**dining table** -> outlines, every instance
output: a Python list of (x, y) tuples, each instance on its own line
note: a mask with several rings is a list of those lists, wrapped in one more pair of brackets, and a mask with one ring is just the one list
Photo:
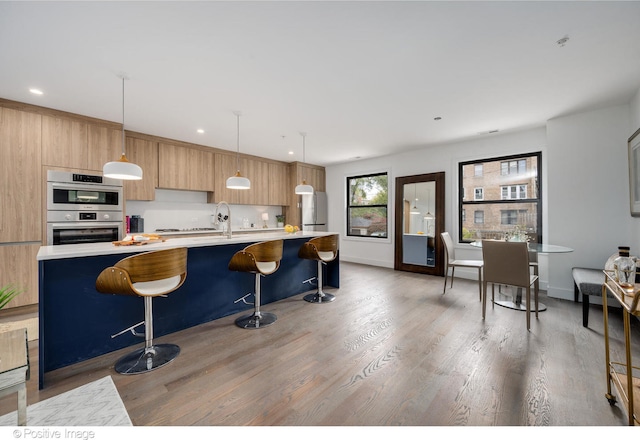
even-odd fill
[[(567, 253), (573, 252), (573, 249), (565, 246), (545, 243), (528, 243), (528, 247), (530, 256), (530, 262), (537, 264), (538, 260), (537, 255), (540, 254)], [(523, 311), (527, 311), (526, 303), (522, 303), (522, 288), (519, 287), (509, 300), (497, 300), (493, 302), (500, 306), (511, 309)], [(482, 240), (477, 240), (469, 244), (474, 247), (482, 248)], [(538, 311), (545, 311), (547, 307), (542, 303), (538, 303)], [(535, 306), (533, 305), (528, 309), (532, 312), (535, 312)]]

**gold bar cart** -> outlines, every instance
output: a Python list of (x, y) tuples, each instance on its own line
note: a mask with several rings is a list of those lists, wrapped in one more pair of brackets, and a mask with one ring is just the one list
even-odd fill
[[(630, 320), (632, 315), (640, 316), (638, 305), (640, 298), (640, 285), (636, 284), (633, 289), (624, 289), (617, 281), (613, 270), (604, 270), (605, 280), (603, 286), (602, 297), (604, 321), (605, 354), (607, 382), (607, 392), (606, 396), (611, 406), (617, 402), (617, 398), (612, 392), (612, 383), (615, 388), (617, 395), (628, 415), (628, 425), (640, 425), (640, 413), (635, 413), (640, 410), (640, 367), (634, 367), (632, 363), (630, 333)], [(625, 346), (625, 362), (615, 362), (610, 359), (610, 353), (608, 327), (607, 291), (616, 299), (623, 309), (623, 319)]]

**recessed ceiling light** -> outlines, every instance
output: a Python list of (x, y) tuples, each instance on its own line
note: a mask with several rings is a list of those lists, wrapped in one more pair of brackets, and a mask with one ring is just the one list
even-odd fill
[(293, 151), (289, 151), (288, 153), (289, 155), (293, 155), (295, 153)]
[(569, 40), (569, 38), (566, 34), (564, 37), (556, 41), (558, 42), (556, 42), (560, 47), (564, 47)]
[(43, 95), (43, 92), (41, 90), (33, 88), (30, 88), (29, 91), (33, 94), (39, 95)]
[(197, 129), (197, 132), (201, 134), (205, 132), (204, 131), (203, 129)]

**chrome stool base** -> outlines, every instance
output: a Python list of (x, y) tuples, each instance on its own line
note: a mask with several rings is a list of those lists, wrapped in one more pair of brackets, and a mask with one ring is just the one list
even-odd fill
[(303, 298), (305, 301), (313, 303), (326, 303), (331, 302), (335, 300), (335, 296), (331, 294), (327, 293), (320, 294), (318, 291), (317, 293), (305, 295)]
[(265, 327), (272, 324), (277, 320), (277, 316), (275, 314), (262, 312), (258, 315), (255, 313), (237, 318), (235, 321), (236, 325), (242, 328), (249, 329), (256, 329), (260, 328)]
[(176, 358), (180, 352), (180, 347), (173, 344), (158, 344), (148, 347), (144, 347), (137, 350), (124, 356), (117, 361), (114, 367), (116, 372), (127, 375), (139, 374), (154, 370), (167, 364)]

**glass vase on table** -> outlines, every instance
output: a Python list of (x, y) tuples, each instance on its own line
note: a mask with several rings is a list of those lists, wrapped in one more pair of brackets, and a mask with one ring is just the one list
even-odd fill
[(636, 259), (637, 258), (630, 256), (630, 248), (625, 246), (618, 247), (619, 256), (614, 261), (615, 276), (618, 283), (628, 294), (633, 295), (635, 288), (636, 264)]

